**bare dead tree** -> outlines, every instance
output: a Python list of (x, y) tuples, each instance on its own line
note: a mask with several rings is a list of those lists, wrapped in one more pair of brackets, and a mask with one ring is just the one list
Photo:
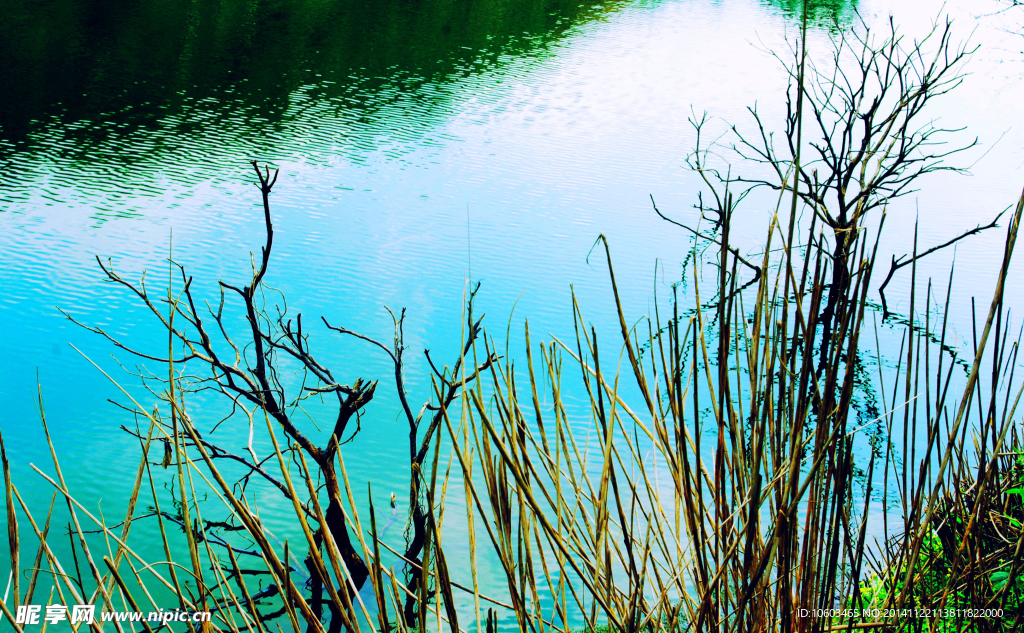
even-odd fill
[[(136, 349), (94, 327), (84, 326), (141, 359), (163, 363), (176, 362), (186, 378), (187, 392), (214, 391), (229, 398), (234, 411), (243, 410), (252, 424), (254, 415), (265, 414), (317, 465), (328, 497), (326, 524), (319, 527), (316, 536), (319, 544), (328, 535), (332, 537), (356, 587), (363, 586), (369, 571), (351, 542), (342, 508), (342, 495), (335, 463), (336, 452), (354, 418), (372, 400), (377, 383), (357, 378), (351, 385), (341, 384), (330, 369), (318, 361), (310, 348), (310, 336), (304, 331), (301, 314), (292, 321), (285, 306), (278, 306), (276, 316), (266, 310), (266, 276), (273, 249), (274, 232), (269, 199), (278, 175), (252, 161), (262, 198), (266, 238), (259, 257), (253, 259), (253, 273), (248, 283), (240, 286), (222, 280), (216, 309), (206, 303), (203, 311), (193, 291), (193, 279), (182, 266), (174, 262), (183, 283), (180, 297), (154, 298), (147, 288), (144, 275), (138, 283), (126, 280), (116, 272), (111, 262), (96, 259), (108, 280), (129, 290), (145, 305), (171, 335), (171, 349), (180, 346), (185, 352), (179, 359), (165, 358)], [(302, 401), (314, 395), (335, 399), (336, 408), (330, 434), (318, 444), (306, 433), (295, 419)], [(281, 379), (282, 358), (298, 364), (302, 371), (301, 387), (291, 395)], [(310, 565), (313, 613), (322, 614), (321, 591), (325, 579)], [(248, 325), (242, 333), (232, 332), (226, 307), (237, 302)], [(212, 452), (219, 457), (230, 457), (253, 472), (266, 476), (253, 454), (252, 461), (219, 448)], [(270, 478), (271, 482), (288, 497), (287, 488)], [(190, 373), (196, 363), (206, 371)], [(179, 405), (171, 403), (172, 413)]]
[[(351, 540), (343, 507), (342, 485), (336, 465), (337, 452), (359, 432), (359, 415), (374, 396), (378, 382), (358, 378), (347, 384), (315, 356), (300, 312), (292, 319), (283, 296), (271, 309), (267, 298), (273, 291), (265, 282), (273, 250), (274, 232), (269, 199), (279, 174), (252, 162), (261, 194), (266, 238), (258, 257), (253, 257), (252, 275), (245, 285), (219, 281), (219, 297), (215, 306), (200, 302), (193, 289), (193, 279), (178, 262), (169, 262), (181, 281), (180, 295), (173, 295), (170, 282), (165, 296), (155, 296), (147, 286), (145, 272), (138, 282), (129, 281), (116, 272), (112, 262), (96, 259), (107, 280), (129, 291), (156, 317), (169, 336), (168, 355), (146, 351), (127, 343), (100, 328), (81, 323), (64, 311), (66, 317), (140, 360), (172, 365), (174, 376), (153, 374), (142, 365), (133, 371), (155, 395), (170, 404), (172, 415), (184, 416), (184, 393), (212, 392), (228, 398), (231, 408), (228, 418), (241, 412), (248, 418), (250, 433), (244, 455), (211, 438), (220, 421), (209, 434), (201, 434), (188, 419), (193, 434), (177, 431), (181, 446), (202, 448), (211, 459), (228, 460), (242, 466), (244, 473), (236, 485), (243, 491), (252, 477), (262, 479), (291, 500), (290, 489), (263, 466), (274, 454), (259, 460), (253, 446), (254, 418), (266, 416), (282, 430), (288, 438), (287, 452), (301, 451), (311, 459), (328, 500), (323, 525), (319, 525), (313, 537), (321, 550), (327, 537), (332, 538), (355, 588), (362, 587), (371, 572)], [(452, 370), (433, 368), (438, 402), (429, 401), (413, 416), (404, 376), (404, 308), (395, 320), (394, 346), (390, 347), (322, 319), (328, 330), (362, 339), (386, 351), (394, 362), (396, 387), (409, 428), (411, 475), (410, 503), (411, 531), (405, 557), (418, 565), (422, 549), (430, 547), (429, 531), (432, 514), (424, 505), (423, 466), (446, 411), (457, 398), (465, 384), (476, 379), (495, 357), (489, 354), (483, 365), (460, 377), (462, 359), (482, 332), (480, 319), (472, 317), (473, 290), (468, 303), (469, 318), (466, 345)], [(325, 601), (331, 612), (328, 633), (336, 633), (351, 622), (334, 601), (322, 598), (326, 583), (334, 582), (314, 565), (312, 550), (304, 561), (309, 575), (310, 607), (315, 619), (322, 619)], [(161, 512), (162, 516), (205, 541), (243, 555), (250, 552), (233, 546), (215, 531), (236, 531), (237, 526), (208, 521), (192, 523), (184, 516)], [(302, 403), (310, 397), (334, 403), (330, 433), (318, 441), (298, 421), (305, 416)], [(299, 368), (298, 386), (288, 386), (282, 378), (286, 370)], [(298, 500), (309, 521), (318, 522), (305, 500)], [(428, 427), (420, 438), (420, 422), (430, 411)], [(167, 449), (162, 466), (169, 465), (170, 441), (165, 442)], [(421, 580), (409, 584), (412, 591), (424, 588)], [(283, 609), (274, 614), (256, 614), (268, 619), (285, 614)], [(237, 332), (239, 312), (247, 325)], [(265, 572), (233, 569), (230, 574)], [(146, 437), (128, 428), (124, 429), (142, 440)], [(410, 566), (409, 577), (421, 575)], [(172, 359), (173, 349), (184, 350)], [(253, 599), (273, 596), (271, 591)], [(319, 630), (312, 621), (308, 630)]]
[[(849, 288), (851, 246), (866, 214), (912, 192), (919, 177), (936, 171), (963, 171), (944, 160), (977, 144), (977, 139), (967, 144), (947, 146), (949, 135), (961, 129), (941, 127), (928, 113), (928, 104), (960, 85), (963, 79), (963, 62), (975, 49), (953, 41), (950, 19), (936, 23), (921, 40), (906, 41), (890, 16), (888, 31), (877, 37), (862, 21), (860, 29), (840, 30), (832, 38), (833, 50), (823, 65), (809, 59), (802, 79), (795, 64), (786, 64), (789, 79), (784, 140), (779, 148), (755, 108), (749, 108), (759, 129), (756, 137), (747, 138), (733, 128), (738, 140), (734, 147), (742, 157), (769, 166), (774, 178), (739, 180), (779, 190), (785, 186), (787, 172), (794, 171), (797, 195), (832, 232), (834, 240), (832, 256), (832, 287), (821, 318), (827, 340), (837, 301)], [(813, 129), (806, 149), (798, 147), (797, 84), (803, 80), (803, 117)]]
[[(935, 22), (924, 38), (911, 40), (900, 33), (891, 17), (886, 30), (877, 34), (862, 22), (854, 29), (836, 29), (831, 36), (831, 51), (822, 59), (805, 58), (802, 48), (796, 45), (789, 60), (776, 55), (788, 74), (785, 123), (781, 136), (773, 131), (756, 107), (749, 107), (757, 132), (749, 136), (731, 124), (732, 141), (703, 144), (701, 133), (707, 117), (691, 119), (698, 133), (697, 146), (688, 159), (689, 167), (700, 174), (714, 197), (709, 206), (701, 196), (697, 206), (712, 232), (719, 230), (721, 213), (732, 208), (753, 189), (761, 186), (781, 193), (794, 192), (831, 234), (831, 285), (819, 319), (828, 342), (837, 303), (850, 290), (852, 248), (870, 213), (915, 190), (921, 176), (940, 171), (961, 172), (965, 169), (947, 163), (947, 159), (976, 145), (978, 139), (957, 145), (954, 134), (963, 128), (943, 127), (930, 113), (929, 103), (962, 84), (964, 60), (977, 48), (954, 41), (950, 19)], [(764, 167), (762, 175), (743, 176), (711, 167), (708, 158), (716, 148), (730, 149), (745, 162)], [(975, 228), (960, 237), (979, 232)]]
[[(408, 626), (412, 626), (423, 617), (422, 611), (433, 596), (435, 590), (429, 587), (429, 577), (421, 571), (427, 567), (423, 561), (424, 556), (432, 553), (443, 575), (447, 577), (447, 563), (434, 535), (432, 500), (428, 492), (434, 488), (424, 469), (431, 443), (440, 438), (441, 427), (448, 410), (467, 385), (477, 380), (499, 357), (488, 350), (483, 361), (464, 374), (463, 360), (476, 357), (471, 353), (483, 332), (483, 315), (478, 318), (473, 313), (473, 302), (480, 287), (479, 283), (470, 290), (466, 305), (466, 323), (465, 340), (460, 354), (451, 368), (446, 365), (439, 369), (431, 358), (429, 350), (423, 351), (433, 373), (432, 383), (437, 402), (427, 401), (415, 415), (412, 410), (404, 376), (404, 322), (406, 315), (404, 308), (398, 317), (390, 311), (394, 325), (394, 339), (392, 347), (347, 329), (324, 322), (331, 330), (363, 340), (380, 349), (388, 355), (394, 366), (396, 387), (408, 428), (410, 474), (409, 506), (410, 518), (406, 533), (406, 547), (403, 558), (412, 563), (406, 566), (405, 581), (410, 592), (406, 599), (403, 615)], [(457, 614), (450, 609), (448, 615), (450, 623), (457, 627)], [(421, 435), (422, 424), (425, 418), (429, 421)], [(449, 598), (444, 604), (449, 607), (453, 603)], [(441, 583), (442, 590), (447, 583)]]

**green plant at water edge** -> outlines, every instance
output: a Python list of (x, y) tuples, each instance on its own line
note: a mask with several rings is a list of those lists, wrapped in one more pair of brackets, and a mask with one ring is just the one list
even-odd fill
[[(846, 606), (852, 609), (871, 610), (891, 608), (901, 594), (909, 595), (907, 602), (920, 612), (942, 611), (933, 622), (937, 631), (976, 631), (999, 630), (993, 619), (1010, 622), (1016, 620), (1024, 607), (1024, 578), (1021, 573), (1020, 543), (1024, 541), (1024, 508), (1017, 497), (1021, 489), (1006, 486), (1019, 485), (1021, 472), (1021, 444), (1015, 435), (1008, 445), (995, 476), (999, 478), (987, 487), (990, 492), (979, 504), (975, 495), (977, 485), (961, 485), (964, 500), (973, 501), (978, 510), (973, 521), (970, 513), (958, 510), (954, 495), (947, 496), (942, 503), (944, 517), (932, 531), (923, 537), (919, 557), (910, 573), (903, 567), (893, 567), (866, 580), (859, 586), (859, 599), (849, 599)], [(897, 628), (901, 631), (928, 630), (928, 620), (907, 619)], [(1002, 614), (969, 617), (962, 614), (972, 609), (1001, 610)], [(901, 555), (899, 542), (892, 544), (888, 551)], [(973, 560), (965, 560), (964, 552), (974, 549)]]

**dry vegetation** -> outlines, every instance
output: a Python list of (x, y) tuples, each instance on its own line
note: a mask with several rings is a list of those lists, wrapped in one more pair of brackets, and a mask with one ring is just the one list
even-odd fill
[[(394, 316), (394, 340), (384, 344), (323, 320), (320, 332), (358, 338), (389, 357), (410, 447), (405, 551), (384, 552), (375, 508), (361, 505), (362, 483), (349, 480), (343, 449), (379, 384), (360, 379), (346, 385), (313, 354), (308, 326), (269, 302), (265, 279), (274, 247), (270, 197), (277, 175), (254, 164), (263, 200), (266, 241), (246, 286), (224, 283), (212, 308), (198, 301), (186, 271), (172, 262), (166, 291), (157, 296), (101, 263), (108, 280), (134, 293), (167, 330), (167, 356), (156, 356), (107, 338), (161, 371), (144, 377), (162, 404), (150, 412), (124, 390), (127, 406), (144, 423), (134, 432), (142, 451), (125, 520), (113, 526), (80, 504), (66, 484), (55, 452), (49, 480), (73, 522), (75, 563), (59, 559), (51, 545), (50, 516), (24, 502), (4, 460), (13, 591), (2, 609), (14, 631), (16, 606), (39, 599), (40, 578), (61, 604), (96, 603), (101, 610), (158, 610), (159, 595), (174, 595), (180, 609), (213, 611), (212, 631), (477, 630), (567, 631), (608, 629), (630, 631), (1018, 630), (1024, 610), (1024, 461), (1013, 422), (1021, 390), (1003, 293), (1024, 207), (1024, 197), (1013, 207), (992, 299), (980, 312), (970, 361), (955, 363), (947, 336), (950, 297), (926, 283), (924, 311), (916, 306), (918, 249), (911, 258), (910, 309), (898, 354), (882, 354), (877, 321), (869, 300), (883, 220), (869, 230), (870, 209), (885, 206), (885, 179), (866, 180), (866, 165), (882, 164), (892, 134), (914, 133), (899, 107), (862, 147), (867, 156), (860, 164), (836, 164), (829, 179), (800, 165), (805, 73), (801, 50), (796, 68), (792, 157), (763, 157), (778, 167), (778, 202), (758, 261), (743, 259), (729, 238), (735, 207), (728, 177), (715, 206), (707, 250), (694, 249), (690, 276), (633, 328), (621, 305), (608, 242), (602, 238), (621, 336), (602, 343), (574, 300), (575, 338), (536, 343), (524, 327), (518, 367), (473, 313), (475, 287), (467, 294), (463, 341), (450, 366), (431, 363), (432, 398), (415, 413), (405, 383), (403, 313)], [(206, 432), (187, 403), (195, 392), (221, 393), (249, 423), (249, 447), (236, 453)], [(278, 543), (256, 509), (270, 505), (258, 496), (277, 495), (291, 506), (305, 542)], [(129, 544), (143, 497), (149, 496), (165, 559), (147, 561)], [(913, 54), (872, 54), (866, 74), (901, 63), (897, 105), (923, 89)], [(317, 437), (297, 413), (304, 400), (315, 397), (335, 404), (330, 426)], [(444, 524), (464, 520), (470, 539), (454, 561), (446, 552)], [(909, 618), (898, 609), (1001, 609), (1001, 617), (975, 618), (935, 611)], [(498, 595), (484, 595), (477, 572), (485, 565), (507, 581)], [(858, 608), (858, 615), (817, 617), (799, 609)], [(36, 543), (18, 543), (18, 522), (29, 521)], [(815, 209), (809, 228), (796, 224), (800, 203)], [(252, 438), (267, 438), (274, 452), (260, 460)], [(900, 178), (931, 163), (915, 162), (889, 170)], [(282, 378), (286, 367), (302, 372), (298, 387)], [(471, 570), (471, 582), (453, 581), (454, 568)], [(838, 212), (826, 200), (829, 190), (843, 194)], [(881, 356), (896, 365), (893, 371), (868, 361)], [(444, 510), (453, 489), (466, 498)], [(842, 239), (828, 245), (822, 226)], [(937, 59), (951, 49), (944, 33)], [(169, 478), (173, 501), (160, 488)], [(713, 283), (700, 271), (715, 268)]]

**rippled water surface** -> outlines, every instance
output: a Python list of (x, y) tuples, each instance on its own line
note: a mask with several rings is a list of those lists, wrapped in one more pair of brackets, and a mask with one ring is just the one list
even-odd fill
[[(495, 332), (529, 317), (535, 339), (571, 331), (570, 285), (595, 324), (612, 327), (606, 271), (587, 256), (598, 234), (608, 235), (628, 310), (638, 318), (648, 310), (654, 292), (675, 280), (689, 240), (653, 215), (649, 195), (677, 217), (693, 219), (698, 181), (682, 167), (695, 138), (687, 117), (706, 110), (717, 120), (748, 124), (747, 105), (782, 125), (785, 73), (768, 51), (784, 52), (797, 31), (791, 2), (685, 0), (656, 2), (498, 1), (477, 2), (119, 1), (12, 1), (0, 29), (0, 276), (1, 426), (23, 494), (40, 506), (51, 494), (27, 464), (48, 462), (34, 395), (39, 376), (48, 421), (70, 485), (91, 502), (104, 498), (116, 509), (137, 464), (137, 446), (117, 427), (135, 422), (107, 401), (121, 396), (83, 354), (152, 406), (153, 400), (117, 364), (131, 359), (64, 318), (57, 308), (157, 355), (167, 340), (128, 295), (103, 281), (94, 257), (108, 258), (129, 279), (149, 269), (150, 283), (163, 288), (168, 250), (194, 274), (197, 291), (215, 301), (217, 278), (245, 283), (251, 251), (263, 244), (261, 214), (247, 161), (253, 158), (280, 166), (282, 175), (272, 197), (277, 233), (269, 283), (287, 295), (290, 309), (387, 340), (391, 322), (383, 306), (408, 307), (407, 341), (414, 352), (408, 373), (417, 400), (428, 396), (423, 347), (441, 360), (454, 358), (460, 341), (460, 305), (469, 276), (482, 282), (479, 304)], [(1007, 3), (958, 1), (947, 4), (958, 35), (979, 45), (964, 84), (934, 110), (946, 126), (967, 128), (955, 139), (979, 138), (981, 146), (961, 158), (973, 175), (936, 174), (890, 210), (885, 245), (894, 254), (909, 251), (916, 206), (921, 214), (921, 243), (934, 244), (987, 219), (1016, 200), (1024, 178), (1024, 131), (1021, 127), (1024, 17), (994, 11)], [(320, 328), (314, 340), (343, 380), (382, 379), (378, 395), (361, 422), (363, 431), (345, 457), (356, 480), (371, 479), (383, 498), (406, 481), (397, 404), (388, 386), (388, 360), (359, 342), (338, 340)], [(871, 1), (816, 3), (810, 46), (822, 46), (830, 28), (846, 28), (859, 14), (870, 25), (884, 25), (891, 11), (910, 35), (923, 33), (940, 3)], [(968, 296), (989, 294), (1002, 235), (992, 232), (962, 245), (958, 253), (959, 316), (969, 315)], [(771, 206), (753, 197), (736, 224), (751, 249), (761, 238)], [(1024, 307), (1019, 259), (1008, 291), (1011, 305)], [(949, 255), (925, 265), (927, 274), (946, 275)]]

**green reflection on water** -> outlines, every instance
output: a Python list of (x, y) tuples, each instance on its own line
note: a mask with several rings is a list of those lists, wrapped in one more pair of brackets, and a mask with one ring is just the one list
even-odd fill
[(365, 96), (384, 82), (411, 91), (426, 82), (464, 76), (517, 55), (535, 54), (579, 23), (602, 18), (626, 2), (609, 0), (581, 4), (578, 0), (382, 0), (371, 2), (345, 0), (9, 0), (0, 29), (0, 82), (10, 93), (0, 104), (0, 139), (21, 144), (39, 124), (81, 122), (75, 141), (98, 141), (114, 130), (119, 134), (146, 127), (171, 115), (183, 115), (176, 131), (185, 134), (216, 122), (217, 116), (201, 116), (211, 111), (244, 110), (257, 128), (279, 122), (289, 106), (289, 95), (302, 86), (320, 84), (326, 98), (343, 97), (349, 110), (367, 106)]
[(827, 27), (844, 27), (853, 21), (857, 7), (857, 0), (766, 0), (766, 4), (778, 8), (786, 15), (794, 20), (800, 18), (805, 4), (807, 9), (808, 21), (816, 26)]

